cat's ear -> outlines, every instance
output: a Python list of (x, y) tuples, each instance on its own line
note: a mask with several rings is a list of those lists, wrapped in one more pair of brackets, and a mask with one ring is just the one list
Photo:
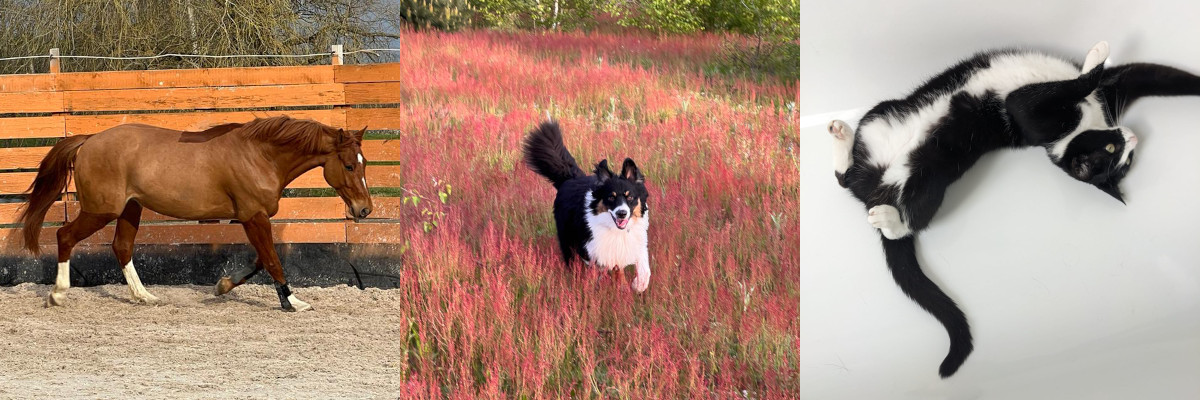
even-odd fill
[(1123, 197), (1115, 181), (1109, 181), (1095, 185), (1098, 188), (1125, 204)]

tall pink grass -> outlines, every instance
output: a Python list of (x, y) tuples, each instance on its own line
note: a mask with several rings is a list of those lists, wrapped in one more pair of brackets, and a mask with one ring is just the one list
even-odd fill
[[(731, 86), (702, 75), (702, 65), (717, 56), (722, 38), (714, 36), (660, 38), (616, 35), (463, 33), (407, 35), (402, 118), (409, 124), (397, 133), (407, 188), (426, 194), (436, 190), (432, 182), (454, 188), (446, 203), (425, 201), (411, 212), (412, 228), (405, 234), (409, 247), (398, 269), (407, 301), (398, 310), (409, 322), (395, 332), (402, 345), (404, 397), (491, 398), (784, 398), (798, 396), (798, 230), (798, 117), (794, 111), (796, 84), (736, 82)], [(522, 135), (549, 114), (563, 124), (567, 146), (587, 171), (599, 159), (635, 158), (647, 176), (653, 218), (650, 249), (653, 277), (648, 292), (635, 295), (629, 288), (632, 269), (624, 277), (568, 272), (560, 262), (551, 211), (554, 189), (519, 162)], [(438, 227), (427, 233), (418, 220), (437, 218)], [(416, 211), (434, 208), (441, 218)]]

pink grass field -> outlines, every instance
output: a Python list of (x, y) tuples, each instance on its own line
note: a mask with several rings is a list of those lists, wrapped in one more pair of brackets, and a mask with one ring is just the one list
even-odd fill
[[(717, 36), (663, 37), (610, 34), (413, 33), (402, 40), (405, 90), (401, 116), (408, 126), (394, 132), (407, 189), (424, 198), (405, 209), (412, 228), (402, 234), (405, 250), (397, 269), (406, 301), (397, 311), (404, 319), (402, 397), (489, 398), (795, 398), (799, 392), (799, 237), (798, 84), (704, 76), (704, 66), (720, 57), (725, 38)], [(631, 292), (632, 266), (621, 276), (570, 273), (560, 261), (551, 209), (555, 189), (521, 163), (522, 136), (549, 115), (562, 122), (567, 146), (588, 172), (603, 157), (615, 163), (632, 156), (647, 176), (652, 213), (650, 254), (653, 273), (649, 290), (639, 295)]]

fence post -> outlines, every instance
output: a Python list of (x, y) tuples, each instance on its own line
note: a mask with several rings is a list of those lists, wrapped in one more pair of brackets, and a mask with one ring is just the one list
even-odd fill
[(51, 48), (50, 51), (49, 72), (52, 74), (57, 74), (61, 72), (60, 61), (60, 48)]
[(331, 46), (333, 55), (332, 56), (332, 65), (343, 65), (343, 45), (339, 44), (335, 44)]

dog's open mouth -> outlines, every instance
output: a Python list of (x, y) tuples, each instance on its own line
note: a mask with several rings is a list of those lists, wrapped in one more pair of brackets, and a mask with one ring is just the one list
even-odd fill
[(628, 218), (618, 218), (614, 216), (613, 217), (614, 222), (619, 229), (625, 229), (629, 223), (630, 219)]

